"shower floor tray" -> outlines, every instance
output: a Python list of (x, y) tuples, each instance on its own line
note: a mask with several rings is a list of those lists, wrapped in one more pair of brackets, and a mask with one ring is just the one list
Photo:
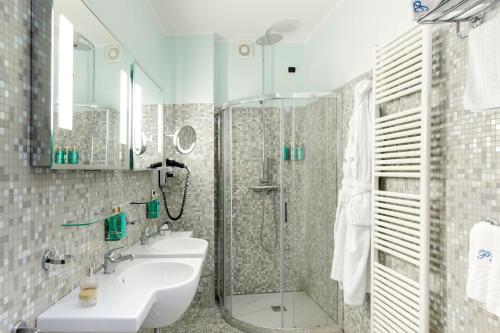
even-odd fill
[[(234, 295), (232, 301), (232, 316), (236, 319), (250, 324), (256, 326), (266, 328), (281, 328), (281, 312), (279, 311), (281, 298), (280, 293), (267, 293), (260, 294)], [(285, 328), (304, 328), (327, 327), (333, 324), (331, 318), (311, 299), (307, 293), (298, 291), (300, 292), (286, 292), (284, 295), (284, 305), (286, 309), (284, 312), (284, 324)], [(274, 307), (277, 307), (278, 311), (274, 311)]]

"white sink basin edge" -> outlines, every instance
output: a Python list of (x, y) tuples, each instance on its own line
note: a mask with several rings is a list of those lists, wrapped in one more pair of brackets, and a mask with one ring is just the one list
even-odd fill
[(117, 267), (116, 272), (105, 276), (102, 271), (96, 274), (98, 282), (98, 292), (97, 305), (90, 308), (81, 308), (78, 298), (79, 287), (72, 291), (40, 315), (37, 319), (37, 328), (44, 332), (103, 332), (137, 332), (141, 327), (152, 328), (168, 326), (180, 318), (187, 309), (194, 298), (199, 282), (203, 265), (203, 258), (171, 258), (157, 259), (138, 259), (121, 263)]
[(146, 245), (136, 244), (126, 251), (127, 254), (134, 254), (138, 258), (200, 258), (205, 259), (208, 251), (208, 243), (206, 240), (194, 238), (166, 238), (160, 236), (149, 239)]

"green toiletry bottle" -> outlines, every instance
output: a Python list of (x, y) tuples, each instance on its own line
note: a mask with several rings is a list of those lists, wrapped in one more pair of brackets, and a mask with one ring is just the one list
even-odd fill
[(71, 164), (78, 164), (79, 162), (79, 153), (75, 145), (73, 148), (73, 149), (68, 152), (68, 163)]
[(290, 160), (294, 161), (296, 158), (296, 149), (295, 145), (292, 144), (290, 150)]
[(61, 148), (59, 146), (56, 150), (55, 155), (55, 163), (58, 164), (63, 164), (64, 162), (63, 152)]
[(61, 164), (65, 164), (69, 161), (67, 161), (67, 157), (69, 149), (67, 148), (61, 148), (62, 160)]
[(72, 149), (68, 149), (67, 154), (67, 160), (68, 164), (74, 164), (72, 163), (73, 157), (73, 151)]
[(299, 143), (296, 148), (296, 160), (300, 161), (304, 160), (305, 156), (305, 151), (304, 146), (300, 143)]
[(283, 160), (286, 161), (290, 160), (290, 148), (288, 144), (285, 144), (283, 150)]

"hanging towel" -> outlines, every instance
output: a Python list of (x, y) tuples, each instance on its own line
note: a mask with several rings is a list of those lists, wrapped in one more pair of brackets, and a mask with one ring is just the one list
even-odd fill
[(500, 108), (500, 10), (496, 10), (487, 14), (484, 23), (471, 31), (468, 38), (469, 44), (469, 63), (466, 81), (464, 104), (466, 110), (479, 111), (495, 109)]
[(493, 244), (491, 253), (490, 270), (487, 294), (486, 299), (486, 310), (500, 317), (500, 246), (499, 242), (500, 236), (500, 226), (490, 226), (491, 230), (489, 236), (488, 234), (489, 239)]
[[(466, 289), (466, 293), (467, 297), (483, 303), (487, 302), (490, 274), (497, 254), (500, 259), (500, 253), (494, 253), (500, 238), (500, 228), (494, 226), (487, 222), (481, 222), (473, 226), (470, 232), (469, 245), (469, 250), (468, 275)], [(500, 288), (500, 283), (498, 287)]]
[(347, 144), (344, 155), (343, 168), (344, 177), (339, 195), (334, 232), (334, 256), (332, 265), (331, 278), (340, 282), (344, 289), (344, 303), (350, 305), (362, 305), (369, 288), (370, 274), (369, 270), (371, 233), (371, 193), (372, 135), (372, 129), (371, 98), (372, 84), (370, 80), (363, 80), (355, 86), (354, 111), (350, 121)]

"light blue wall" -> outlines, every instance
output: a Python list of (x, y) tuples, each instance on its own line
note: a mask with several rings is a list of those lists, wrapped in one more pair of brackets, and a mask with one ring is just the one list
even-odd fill
[(319, 91), (329, 91), (342, 85), (372, 67), (374, 46), (385, 42), (411, 28), (414, 24), (411, 18), (410, 2), (398, 0), (344, 0), (322, 24), (305, 44), (305, 57), (306, 71), (305, 82), (306, 90)]
[(164, 82), (165, 92), (165, 99), (167, 103), (214, 103), (214, 34), (206, 34), (208, 35), (184, 36), (172, 36), (164, 38), (165, 54)]
[[(165, 101), (171, 103), (213, 103), (220, 105), (229, 100), (262, 94), (262, 70), (261, 47), (255, 45), (253, 57), (249, 59), (237, 57), (237, 42), (215, 41), (212, 34), (192, 36), (176, 36), (164, 37), (158, 27), (147, 2), (142, 0), (84, 0), (90, 7), (133, 55), (150, 75), (165, 89)], [(374, 45), (385, 41), (413, 26), (408, 1), (382, 0), (344, 0), (318, 28), (308, 41), (302, 44), (280, 43), (268, 49), (266, 80), (267, 92), (330, 91), (371, 68)], [(297, 66), (297, 74), (287, 74), (287, 66)], [(116, 8), (120, 8), (120, 15), (116, 15)]]
[(165, 57), (164, 53), (165, 49), (163, 44), (164, 38), (158, 26), (147, 1), (141, 0), (83, 0), (87, 5), (125, 47), (153, 78), (156, 81), (161, 85), (164, 81), (164, 65)]
[[(254, 43), (253, 50), (253, 56), (250, 58), (243, 58), (239, 57), (237, 52), (238, 42), (215, 41), (215, 101), (216, 105), (220, 105), (230, 100), (262, 94), (262, 48)], [(301, 91), (304, 89), (304, 76), (305, 72), (304, 63), (304, 48), (303, 44), (295, 43), (281, 43), (274, 46), (266, 48), (266, 93), (281, 93)], [(289, 74), (287, 70), (289, 66), (296, 66), (298, 71), (294, 74)]]
[(121, 62), (113, 63), (106, 62), (105, 55), (105, 48), (96, 48), (95, 94), (95, 101), (99, 106), (112, 108), (119, 111), (120, 103), (120, 83), (121, 73), (122, 69), (129, 76), (130, 66), (133, 60), (131, 55), (127, 51), (123, 51), (122, 54)]

